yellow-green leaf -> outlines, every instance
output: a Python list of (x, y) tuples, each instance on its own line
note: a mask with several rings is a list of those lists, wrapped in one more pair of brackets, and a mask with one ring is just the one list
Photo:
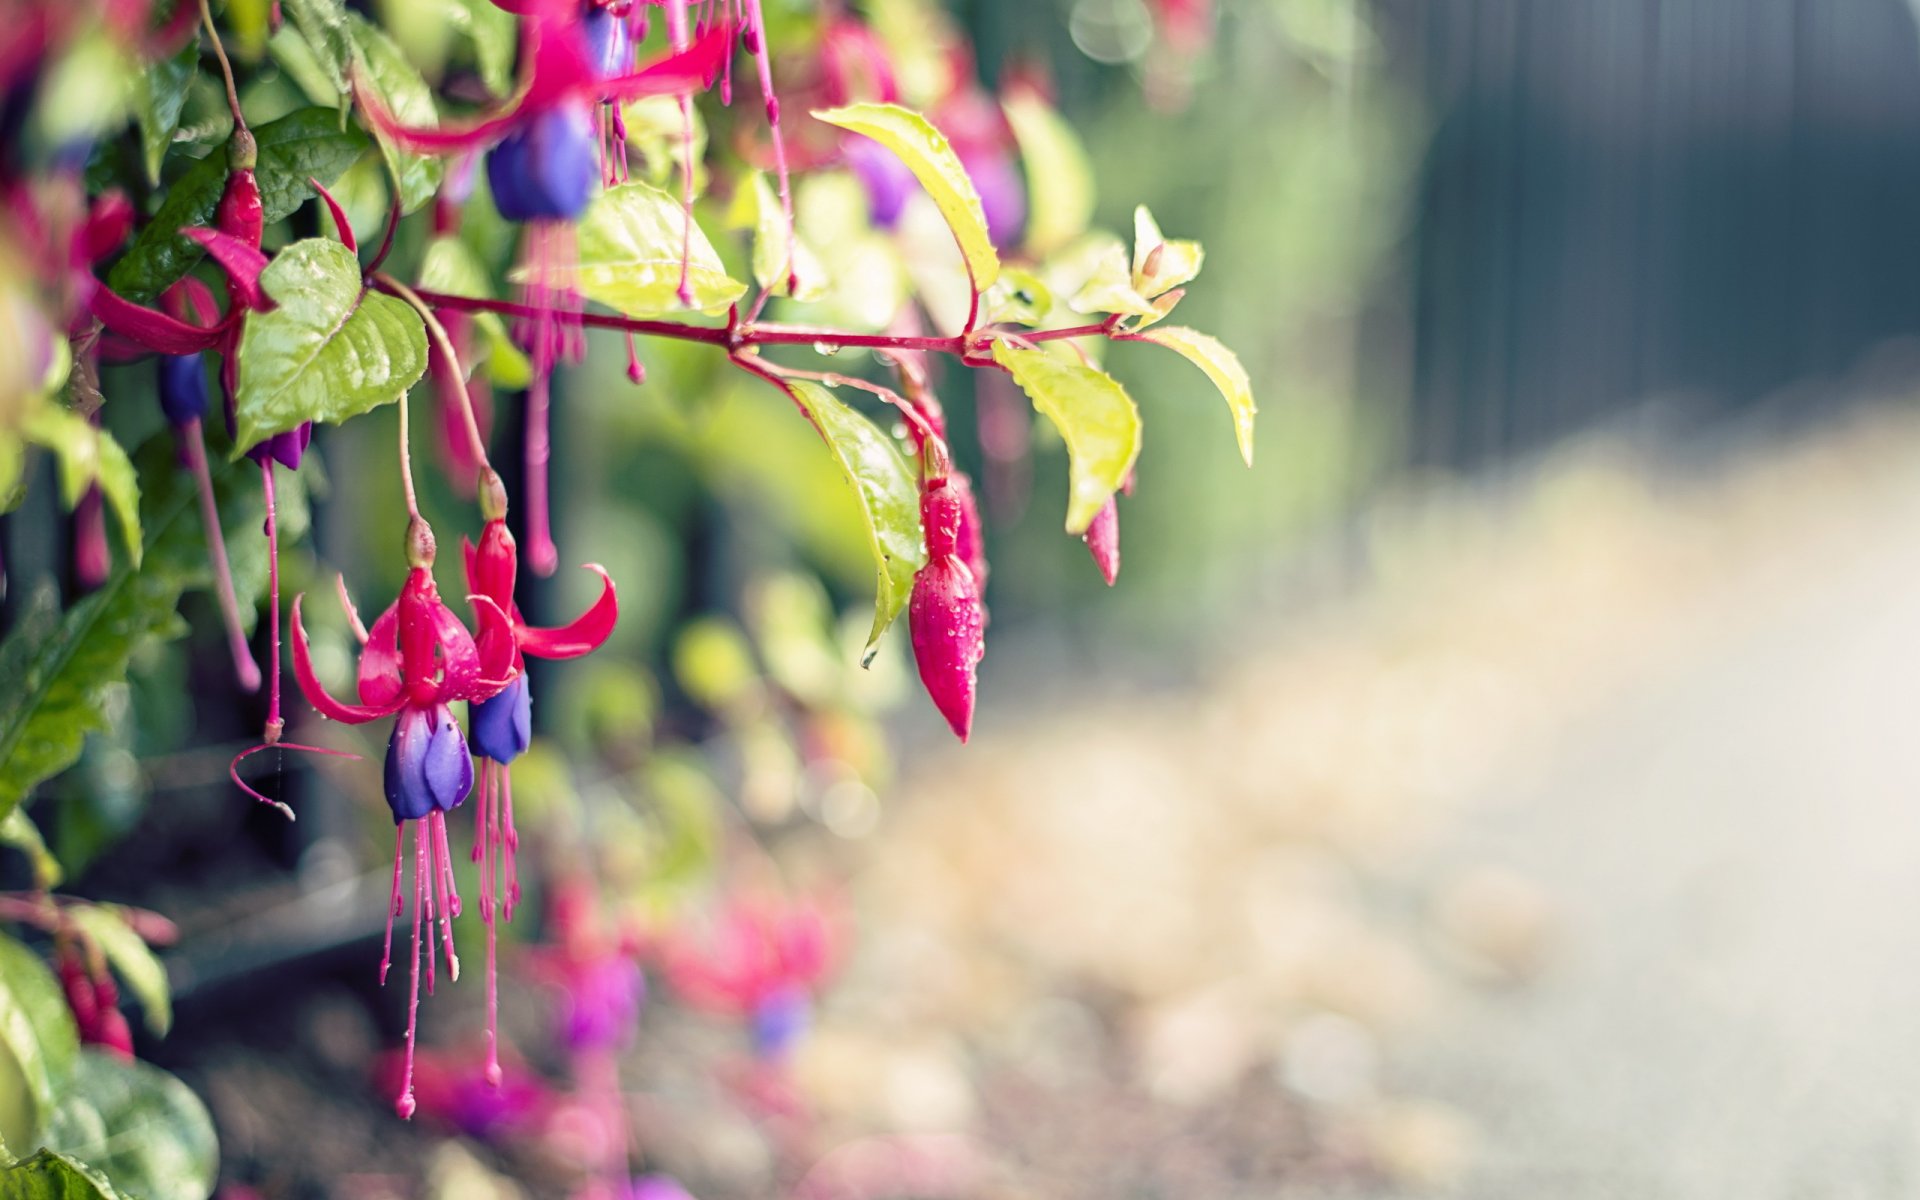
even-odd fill
[(1132, 262), (1132, 285), (1142, 296), (1152, 298), (1192, 280), (1200, 271), (1204, 258), (1203, 248), (1197, 241), (1167, 240), (1147, 208), (1142, 204), (1135, 210), (1135, 239)]
[[(423, 289), (477, 299), (494, 299), (486, 270), (471, 247), (455, 235), (442, 235), (429, 244), (420, 269), (419, 286)], [(484, 311), (472, 315), (474, 327), (482, 334), (484, 342), (469, 349), (469, 360), (461, 365), (470, 376), (484, 363), (492, 383), (511, 391), (529, 386), (532, 376), (531, 363), (523, 350), (513, 342), (500, 315)]]
[[(430, 129), (440, 121), (431, 88), (401, 50), (385, 33), (357, 13), (349, 12), (346, 17), (354, 55), (354, 71), (363, 86), (369, 89), (402, 125)], [(411, 213), (433, 198), (441, 182), (445, 166), (440, 158), (408, 151), (374, 128), (375, 135), (393, 178), (403, 213)]]
[(1257, 409), (1252, 395), (1249, 376), (1233, 351), (1211, 336), (1185, 327), (1162, 327), (1138, 334), (1139, 338), (1174, 350), (1203, 370), (1225, 398), (1231, 410), (1241, 454), (1248, 466), (1252, 466), (1254, 419)]
[(983, 292), (997, 280), (1000, 263), (989, 236), (981, 200), (967, 172), (945, 136), (921, 115), (895, 104), (863, 103), (812, 113), (816, 119), (873, 138), (898, 156), (916, 177), (945, 218), (965, 259), (974, 289)]
[[(792, 236), (777, 195), (762, 172), (755, 171), (740, 185), (728, 214), (730, 226), (753, 229), (752, 266), (755, 281), (775, 295), (791, 295), (799, 301), (818, 300), (825, 293), (826, 273), (815, 254), (797, 234)], [(798, 285), (791, 292), (788, 286), (790, 278)]]
[(1050, 419), (1066, 442), (1070, 459), (1070, 490), (1066, 526), (1068, 534), (1082, 533), (1131, 473), (1141, 445), (1142, 425), (1135, 403), (1118, 382), (1107, 375), (1075, 362), (1065, 362), (1038, 349), (1017, 349), (1002, 340), (994, 344), (994, 359), (1006, 368), (1038, 409)]
[(914, 577), (926, 560), (919, 517), (918, 489), (914, 473), (890, 437), (824, 387), (806, 380), (786, 382), (812, 423), (830, 447), (857, 494), (865, 518), (876, 565), (876, 609), (863, 660), (870, 663), (883, 632), (906, 606), (912, 591)]
[(988, 323), (1010, 322), (1030, 326), (1038, 326), (1046, 319), (1053, 306), (1053, 294), (1041, 279), (1030, 271), (1020, 268), (1007, 268), (985, 298), (985, 309)]
[[(634, 318), (678, 311), (685, 215), (679, 200), (660, 189), (637, 180), (608, 190), (595, 199), (578, 223), (575, 264), (549, 264), (547, 280), (558, 286), (571, 285), (580, 294)], [(691, 308), (710, 314), (721, 313), (747, 290), (744, 284), (728, 276), (710, 241), (695, 223), (686, 250), (686, 276), (693, 297)], [(524, 267), (508, 276), (516, 283), (529, 281)]]
[(49, 851), (39, 830), (24, 808), (14, 807), (0, 823), (0, 843), (12, 846), (26, 855), (32, 867), (36, 887), (42, 890), (50, 889), (60, 884), (64, 873), (58, 861)]
[(121, 528), (132, 564), (139, 566), (143, 545), (139, 513), (139, 490), (135, 471), (125, 451), (112, 436), (73, 412), (55, 403), (42, 403), (29, 414), (22, 428), (27, 441), (50, 449), (56, 456), (62, 496), (66, 507), (73, 509), (90, 484), (98, 483)]
[(1081, 313), (1112, 313), (1149, 318), (1157, 316), (1152, 303), (1136, 289), (1123, 248), (1117, 240), (1099, 247), (1091, 274), (1070, 301), (1070, 307)]
[(1025, 247), (1031, 258), (1042, 258), (1086, 232), (1095, 204), (1094, 176), (1088, 156), (1077, 134), (1061, 114), (1035, 93), (1024, 89), (1007, 99), (1003, 107), (1020, 150), (1028, 184), (1029, 200)]

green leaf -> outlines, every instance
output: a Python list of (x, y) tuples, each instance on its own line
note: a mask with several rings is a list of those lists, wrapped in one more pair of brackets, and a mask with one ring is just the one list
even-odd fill
[(102, 1172), (117, 1188), (146, 1200), (207, 1200), (217, 1180), (218, 1144), (210, 1116), (200, 1099), (178, 1078), (152, 1065), (89, 1049), (81, 1053), (47, 1130), (48, 1145)]
[[(825, 292), (826, 273), (812, 250), (796, 236), (790, 238), (788, 226), (776, 193), (762, 172), (754, 171), (739, 187), (729, 215), (729, 225), (753, 229), (752, 266), (755, 281), (775, 295), (793, 295), (795, 299), (806, 301), (819, 299)], [(789, 292), (789, 274), (798, 284), (797, 289)]]
[[(355, 48), (357, 77), (403, 125), (425, 128), (435, 127), (440, 119), (430, 87), (400, 49), (386, 34), (356, 13), (348, 13), (348, 29)], [(395, 182), (403, 213), (413, 212), (434, 197), (444, 175), (442, 159), (410, 152), (376, 131), (376, 138)]]
[(857, 494), (866, 523), (876, 569), (876, 610), (863, 659), (869, 663), (876, 651), (879, 638), (910, 600), (914, 577), (926, 560), (919, 516), (919, 494), (914, 473), (890, 437), (824, 387), (806, 380), (790, 380), (785, 383), (828, 445)]
[(354, 45), (346, 8), (342, 0), (283, 0), (283, 11), (289, 16), (313, 52), (316, 63), (339, 95), (344, 98), (349, 92), (348, 74), (353, 62)]
[(43, 1149), (33, 1155), (0, 1171), (0, 1198), (7, 1200), (123, 1200), (119, 1192), (97, 1171), (83, 1163), (51, 1150)]
[(514, 89), (514, 67), (518, 44), (518, 27), (516, 18), (489, 0), (453, 0), (449, 6), (451, 23), (466, 34), (473, 44), (476, 64), (483, 82), (494, 96), (505, 97)]
[(1134, 285), (1125, 249), (1115, 240), (1093, 249), (1092, 272), (1070, 301), (1070, 308), (1084, 314), (1113, 313), (1155, 319), (1157, 311), (1151, 301), (1139, 293)]
[(37, 826), (28, 815), (24, 808), (16, 807), (4, 819), (0, 819), (0, 842), (12, 846), (26, 854), (32, 864), (36, 888), (47, 891), (61, 883), (63, 872), (59, 863), (48, 849)]
[[(260, 188), (265, 221), (270, 224), (288, 216), (312, 195), (309, 176), (329, 185), (369, 146), (367, 135), (356, 127), (340, 128), (340, 114), (331, 108), (313, 107), (297, 111), (253, 130), (258, 150), (256, 177)], [(193, 166), (167, 189), (166, 199), (107, 278), (112, 289), (137, 302), (149, 302), (200, 260), (205, 253), (199, 244), (179, 235), (180, 228), (211, 225), (228, 177), (226, 155), (217, 151)]]
[[(139, 570), (122, 561), (104, 585), (61, 612), (51, 584), (28, 600), (14, 628), (0, 645), (0, 819), (8, 815), (35, 786), (78, 759), (86, 731), (107, 729), (104, 692), (124, 680), (131, 655), (152, 638), (176, 636), (185, 629), (176, 612), (182, 591), (211, 583), (191, 478), (173, 467), (171, 438), (160, 437), (141, 450), (149, 483), (140, 507), (147, 548)], [(216, 476), (228, 482), (225, 504), (237, 500), (242, 472), (216, 468)]]
[(260, 282), (279, 307), (249, 316), (240, 340), (235, 458), (271, 435), (294, 429), (306, 421), (337, 423), (400, 399), (426, 371), (428, 341), (419, 315), (403, 302), (365, 288), (356, 256), (337, 241), (313, 238), (283, 248), (262, 274)]
[(813, 112), (815, 119), (873, 138), (897, 155), (913, 173), (947, 221), (967, 265), (974, 289), (983, 292), (994, 283), (1001, 267), (987, 230), (983, 207), (975, 187), (945, 136), (922, 116), (898, 105), (864, 103)]
[(1245, 463), (1252, 467), (1255, 406), (1248, 374), (1233, 351), (1211, 336), (1185, 327), (1161, 327), (1137, 334), (1140, 339), (1172, 349), (1202, 369), (1226, 399), (1233, 416), (1237, 440)]
[(9, 1141), (34, 1145), (69, 1083), (79, 1051), (78, 1033), (61, 988), (52, 973), (34, 952), (10, 937), (0, 934), (0, 1056), (9, 1056), (19, 1073), (31, 1106), (30, 1127)]
[(27, 441), (53, 451), (58, 462), (62, 497), (68, 510), (76, 506), (90, 484), (97, 483), (120, 524), (133, 565), (139, 566), (142, 552), (137, 478), (124, 450), (111, 435), (70, 410), (51, 402), (36, 407), (21, 428)]
[(198, 40), (190, 39), (176, 54), (153, 61), (139, 75), (132, 90), (132, 102), (141, 140), (144, 166), (150, 183), (159, 185), (161, 164), (173, 141), (189, 92), (188, 84), (198, 70)]
[[(664, 314), (682, 308), (677, 293), (681, 276), (685, 212), (678, 200), (661, 189), (635, 181), (604, 191), (580, 218), (576, 234), (576, 263), (549, 265), (549, 281), (556, 285), (572, 285), (581, 295), (634, 317)], [(692, 309), (716, 315), (746, 292), (744, 284), (728, 276), (710, 241), (697, 224), (693, 226), (686, 259), (688, 280), (693, 296)], [(508, 276), (515, 283), (529, 282), (529, 273), (522, 267)]]
[(1054, 306), (1052, 293), (1040, 278), (1027, 269), (1012, 267), (1004, 269), (1000, 278), (984, 299), (988, 324), (1008, 322), (1038, 327), (1046, 318)]
[(1030, 196), (1024, 249), (1038, 260), (1086, 232), (1095, 204), (1094, 175), (1086, 151), (1071, 125), (1047, 102), (1031, 90), (1021, 90), (1006, 100), (1003, 107), (1021, 153)]
[(149, 1027), (157, 1036), (164, 1036), (171, 1025), (170, 987), (164, 966), (146, 943), (127, 921), (118, 906), (90, 903), (69, 905), (66, 912), (87, 936), (96, 944), (142, 1005)]
[(282, 24), (267, 41), (267, 49), (273, 60), (311, 104), (325, 106), (337, 113), (343, 99), (309, 42), (293, 24)]
[(1018, 350), (1003, 341), (994, 343), (994, 359), (1006, 368), (1037, 408), (1049, 418), (1065, 440), (1070, 456), (1070, 492), (1066, 529), (1069, 534), (1081, 534), (1131, 472), (1140, 447), (1142, 429), (1137, 407), (1119, 383), (1104, 373), (1076, 363), (1064, 362), (1040, 350)]
[(1203, 249), (1198, 241), (1166, 240), (1145, 205), (1139, 205), (1135, 213), (1135, 239), (1132, 262), (1132, 282), (1135, 289), (1147, 298), (1156, 297), (1195, 278), (1200, 271), (1204, 258)]

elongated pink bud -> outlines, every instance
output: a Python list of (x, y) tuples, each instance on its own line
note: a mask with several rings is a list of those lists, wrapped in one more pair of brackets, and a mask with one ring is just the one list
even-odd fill
[(1111, 497), (1092, 521), (1083, 537), (1095, 562), (1109, 587), (1115, 584), (1120, 567), (1120, 536), (1116, 497)]
[(989, 568), (986, 557), (982, 524), (976, 499), (968, 475), (955, 469), (948, 477), (948, 487), (953, 492), (959, 508), (959, 521), (956, 533), (956, 547), (954, 552), (973, 572), (977, 592), (984, 597)]
[(963, 743), (969, 739), (975, 702), (977, 665), (984, 654), (984, 612), (973, 571), (955, 553), (961, 517), (960, 500), (946, 478), (935, 481), (923, 492), (921, 506), (930, 562), (917, 574), (909, 606), (909, 625), (918, 671), (931, 699)]

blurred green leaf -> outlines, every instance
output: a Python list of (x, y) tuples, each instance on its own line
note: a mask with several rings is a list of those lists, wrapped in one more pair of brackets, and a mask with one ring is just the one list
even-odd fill
[(15, 807), (0, 823), (0, 844), (10, 845), (26, 854), (32, 864), (36, 888), (48, 890), (58, 885), (63, 877), (63, 872), (58, 861), (48, 849), (38, 827), (28, 815), (24, 807)]
[(1067, 443), (1070, 459), (1070, 492), (1065, 531), (1080, 535), (1131, 472), (1141, 444), (1141, 422), (1136, 405), (1120, 385), (1108, 375), (1079, 364), (1065, 362), (1037, 349), (1021, 351), (1000, 340), (994, 344), (994, 359), (1006, 368), (1037, 408), (1049, 418)]
[(240, 385), (236, 397), (237, 418), (236, 457), (266, 438), (309, 421), (337, 423), (400, 399), (425, 372), (428, 356), (425, 329), (418, 314), (402, 301), (365, 288), (356, 256), (337, 241), (306, 239), (281, 250), (261, 276), (261, 284), (279, 307), (249, 316), (239, 345)]
[[(423, 289), (479, 299), (493, 298), (486, 269), (467, 242), (453, 235), (441, 235), (428, 245), (419, 274), (419, 286)], [(531, 381), (532, 367), (524, 351), (513, 342), (503, 320), (495, 313), (473, 313), (473, 324), (485, 337), (485, 345), (472, 348), (471, 361), (461, 364), (470, 376), (484, 361), (493, 382), (507, 389), (525, 388)]]
[[(176, 612), (182, 590), (210, 583), (204, 541), (195, 516), (195, 490), (189, 475), (173, 468), (171, 439), (162, 437), (142, 449), (140, 458), (152, 483), (141, 500), (147, 552), (138, 570), (123, 560), (102, 587), (61, 611), (51, 585), (30, 598), (0, 649), (0, 818), (4, 818), (38, 783), (75, 762), (87, 731), (105, 728), (109, 719), (102, 706), (110, 687), (124, 680), (131, 655), (149, 640), (176, 636), (185, 629)], [(216, 466), (217, 479), (237, 482), (238, 472)]]
[(283, 11), (290, 17), (313, 53), (314, 61), (338, 95), (344, 99), (349, 93), (349, 71), (353, 61), (354, 44), (344, 0), (282, 0)]
[(1087, 314), (1110, 313), (1155, 318), (1158, 314), (1151, 301), (1141, 294), (1135, 286), (1125, 250), (1115, 238), (1091, 250), (1091, 273), (1073, 296), (1070, 305), (1075, 311)]
[(910, 169), (945, 218), (964, 257), (975, 290), (984, 292), (997, 278), (1000, 264), (987, 230), (983, 207), (971, 179), (945, 136), (921, 115), (897, 105), (865, 103), (812, 112), (816, 119), (873, 138), (898, 156)]
[(489, 0), (450, 0), (450, 21), (467, 36), (473, 44), (476, 64), (483, 82), (496, 97), (507, 97), (515, 86), (513, 73), (518, 45), (518, 26), (516, 18)]
[(151, 949), (127, 921), (118, 906), (87, 903), (68, 906), (66, 913), (106, 956), (109, 962), (143, 1006), (147, 1023), (156, 1035), (164, 1036), (172, 1023), (170, 988), (165, 968)]
[[(228, 172), (225, 153), (214, 153), (193, 166), (167, 189), (163, 203), (110, 273), (107, 281), (115, 291), (138, 302), (149, 302), (198, 262), (205, 253), (198, 243), (178, 235), (181, 228), (212, 225)], [(309, 176), (330, 185), (368, 146), (367, 135), (355, 126), (340, 128), (340, 114), (331, 108), (315, 107), (303, 109), (254, 129), (258, 153), (256, 172), (267, 224), (286, 218), (312, 194)]]
[(7, 1200), (124, 1200), (107, 1179), (90, 1166), (52, 1150), (42, 1150), (0, 1171), (0, 1196)]
[(51, 450), (57, 458), (63, 502), (69, 510), (76, 506), (90, 485), (97, 483), (119, 522), (134, 567), (139, 565), (143, 550), (139, 511), (139, 489), (133, 466), (119, 443), (109, 434), (77, 414), (57, 404), (49, 403), (38, 406), (29, 416), (21, 429), (28, 441)]
[(198, 70), (198, 39), (189, 39), (177, 53), (151, 62), (136, 78), (132, 98), (135, 118), (139, 128), (143, 163), (149, 182), (158, 186), (162, 162), (173, 141), (189, 92), (188, 84)]
[(1003, 107), (1020, 150), (1030, 196), (1024, 248), (1031, 257), (1039, 260), (1086, 232), (1095, 205), (1095, 181), (1087, 152), (1070, 124), (1047, 102), (1031, 90), (1023, 90), (1008, 98)]
[(37, 1144), (39, 1131), (49, 1125), (57, 1102), (66, 1094), (79, 1052), (78, 1032), (61, 989), (53, 974), (33, 951), (10, 937), (0, 934), (0, 1044), (18, 1070), (31, 1103), (30, 1128), (1, 1130), (10, 1145)]
[[(738, 188), (729, 216), (730, 226), (753, 229), (752, 270), (756, 282), (776, 295), (792, 295), (798, 300), (814, 300), (825, 292), (826, 273), (813, 251), (797, 235), (791, 236), (779, 199), (763, 172), (754, 171)], [(790, 290), (790, 279), (798, 284)]]
[(1014, 323), (1032, 326), (1041, 325), (1053, 308), (1053, 294), (1038, 276), (1022, 268), (1006, 268), (984, 300), (987, 323)]
[[(433, 128), (440, 121), (431, 88), (394, 42), (385, 33), (357, 13), (347, 13), (347, 27), (354, 47), (356, 76), (401, 124), (421, 128)], [(375, 135), (398, 191), (402, 213), (412, 213), (434, 197), (444, 174), (444, 163), (437, 157), (412, 153), (376, 131)]]
[(1172, 349), (1202, 369), (1227, 401), (1233, 417), (1236, 436), (1242, 456), (1248, 466), (1252, 466), (1255, 407), (1248, 374), (1233, 351), (1211, 336), (1188, 328), (1160, 326), (1137, 335), (1140, 339)]
[(218, 1146), (211, 1118), (199, 1098), (182, 1081), (152, 1065), (91, 1049), (82, 1051), (45, 1132), (48, 1145), (99, 1170), (118, 1188), (146, 1200), (208, 1200), (217, 1178)]
[(802, 379), (786, 383), (834, 454), (860, 502), (876, 567), (875, 615), (863, 660), (871, 660), (879, 639), (909, 600), (915, 575), (926, 559), (919, 517), (918, 487), (914, 473), (889, 436), (822, 386)]
[[(632, 317), (656, 315), (681, 309), (678, 293), (682, 270), (684, 212), (678, 199), (646, 183), (633, 182), (603, 191), (580, 219), (576, 234), (577, 258), (574, 264), (550, 264), (548, 282), (556, 286), (570, 284), (582, 295)], [(686, 246), (686, 275), (692, 295), (692, 308), (712, 315), (723, 311), (746, 291), (745, 285), (727, 275), (709, 239), (696, 223)], [(527, 270), (517, 270), (508, 277), (516, 283), (529, 282)]]
[(682, 627), (673, 648), (672, 660), (675, 677), (693, 701), (713, 711), (725, 711), (754, 690), (759, 680), (759, 672), (744, 634), (734, 622), (722, 616), (708, 615), (694, 620)]

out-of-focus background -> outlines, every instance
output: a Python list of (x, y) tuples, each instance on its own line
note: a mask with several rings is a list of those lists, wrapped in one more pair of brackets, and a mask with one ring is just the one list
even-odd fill
[[(1240, 350), (1261, 405), (1255, 470), (1239, 465), (1220, 403), (1188, 363), (1125, 345), (1106, 360), (1141, 403), (1148, 431), (1112, 591), (1057, 524), (1065, 473), (1057, 448), (1025, 457), (1018, 398), (949, 374), (943, 392), (988, 512), (992, 620), (973, 744), (959, 749), (909, 689), (900, 646), (851, 688), (879, 722), (814, 725), (797, 748), (741, 709), (726, 650), (737, 625), (787, 684), (844, 666), (770, 615), (857, 597), (870, 575), (833, 476), (757, 469), (807, 452), (810, 432), (697, 356), (659, 352), (634, 392), (611, 344), (566, 382), (559, 413), (562, 555), (606, 561), (628, 602), (617, 651), (647, 670), (581, 664), (544, 675), (543, 731), (626, 764), (656, 796), (720, 786), (744, 815), (788, 831), (776, 851), (788, 876), (825, 880), (856, 932), (791, 1066), (820, 1165), (794, 1195), (1064, 1197), (1883, 1197), (1920, 1188), (1920, 821), (1920, 676), (1920, 342), (1920, 31), (1902, 0), (983, 0), (952, 6), (986, 77), (1041, 60), (1094, 161), (1101, 225), (1126, 229), (1135, 202), (1208, 252), (1182, 316)], [(391, 1119), (363, 1064), (397, 1033), (396, 1000), (369, 987), (384, 845), (369, 771), (285, 765), (306, 804), (295, 829), (236, 808), (216, 784), (229, 752), (166, 756), (103, 743), (88, 752), (98, 831), (64, 820), (69, 841), (137, 827), (80, 884), (180, 916), (179, 1028), (151, 1052), (210, 1100), (231, 1179), (271, 1195), (544, 1195), (543, 1151)], [(664, 1002), (649, 1009), (625, 1078), (637, 1145), (702, 1198), (786, 1195), (796, 1159), (691, 1062), (725, 1055), (730, 1030)], [(654, 877), (718, 835), (599, 803), (625, 784), (616, 775), (552, 793), (549, 818), (609, 845), (633, 838)], [(379, 416), (339, 431), (314, 540), (344, 556), (392, 482), (355, 471), (391, 434)], [(478, 1001), (458, 992), (427, 1007), (429, 1045), (471, 1045)], [(718, 765), (702, 774), (645, 752), (669, 732)], [(575, 610), (589, 583), (560, 577), (540, 597), (547, 616)], [(390, 594), (392, 555), (362, 565), (359, 588)], [(509, 1027), (542, 1020), (529, 988), (506, 998)], [(227, 898), (186, 886), (200, 863)]]

